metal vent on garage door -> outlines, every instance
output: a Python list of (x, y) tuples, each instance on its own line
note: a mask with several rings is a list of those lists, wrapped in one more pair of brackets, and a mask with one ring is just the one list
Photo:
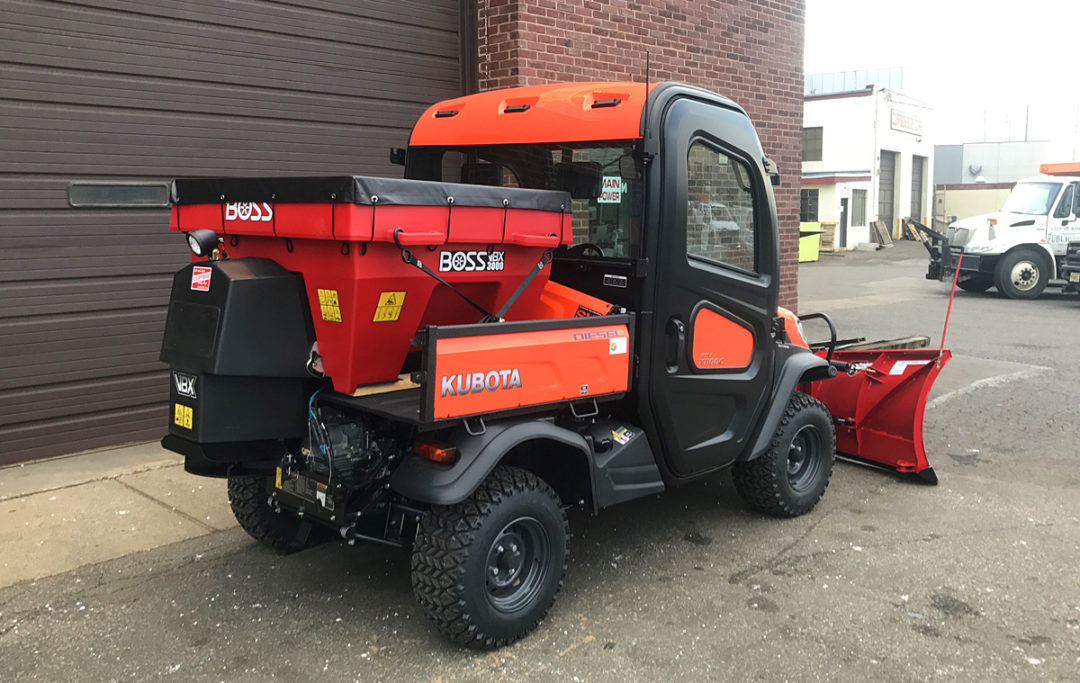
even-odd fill
[(167, 209), (69, 206), (67, 189), (74, 183), (160, 183), (178, 176), (226, 175), (357, 174), (401, 175), (388, 161), (388, 147), (406, 144), (410, 127), (428, 103), (461, 94), (460, 0), (330, 0), (135, 2), (121, 0), (0, 2), (0, 125), (4, 130), (0, 156), (0, 464), (157, 437), (166, 430), (167, 372), (158, 359), (171, 276), (188, 258), (183, 241), (167, 231)]

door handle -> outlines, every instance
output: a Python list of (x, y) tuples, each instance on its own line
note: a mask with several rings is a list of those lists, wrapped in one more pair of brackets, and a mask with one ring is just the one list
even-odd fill
[(667, 327), (667, 333), (669, 342), (668, 347), (668, 354), (666, 360), (666, 368), (667, 372), (672, 374), (677, 372), (679, 368), (679, 364), (685, 352), (686, 338), (686, 331), (685, 324), (678, 318), (673, 317), (668, 320)]

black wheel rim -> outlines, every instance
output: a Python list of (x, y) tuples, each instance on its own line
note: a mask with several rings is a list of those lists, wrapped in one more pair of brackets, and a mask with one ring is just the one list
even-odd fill
[(546, 563), (549, 551), (549, 540), (546, 528), (533, 517), (520, 517), (506, 525), (496, 537), (489, 549), (485, 568), (487, 594), (490, 604), (499, 611), (506, 613), (519, 611), (531, 603), (542, 588), (547, 571)]
[(796, 432), (789, 448), (787, 460), (787, 474), (789, 483), (792, 489), (798, 492), (803, 492), (813, 487), (823, 467), (822, 459), (823, 451), (821, 433), (815, 425), (808, 424), (803, 426)]

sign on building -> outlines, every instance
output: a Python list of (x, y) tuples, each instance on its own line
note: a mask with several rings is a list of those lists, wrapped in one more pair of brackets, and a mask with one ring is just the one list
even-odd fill
[(921, 136), (923, 132), (923, 123), (921, 119), (913, 114), (895, 108), (891, 110), (891, 128), (895, 130)]

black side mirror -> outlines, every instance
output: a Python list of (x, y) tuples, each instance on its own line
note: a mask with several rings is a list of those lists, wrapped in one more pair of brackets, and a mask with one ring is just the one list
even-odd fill
[(625, 155), (619, 158), (619, 167), (620, 177), (625, 180), (633, 180), (638, 178), (639, 174), (639, 170), (638, 163), (632, 155)]
[(779, 186), (781, 178), (779, 168), (775, 161), (765, 156), (762, 160), (763, 165), (767, 174), (769, 175), (771, 184), (775, 187)]
[(602, 189), (602, 165), (598, 162), (586, 161), (564, 163), (556, 163), (556, 188), (570, 193), (572, 198), (585, 198), (592, 199), (600, 196)]
[(390, 162), (395, 165), (405, 166), (406, 162), (406, 148), (390, 148)]

